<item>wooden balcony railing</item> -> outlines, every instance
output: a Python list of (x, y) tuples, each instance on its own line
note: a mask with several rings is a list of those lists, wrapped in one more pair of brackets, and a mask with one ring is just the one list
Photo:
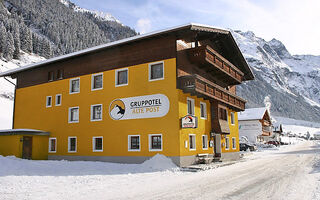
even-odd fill
[(222, 102), (228, 105), (237, 111), (244, 111), (245, 109), (245, 105), (246, 101), (243, 99), (231, 93), (225, 89), (216, 84), (209, 81), (198, 75), (187, 75), (189, 76), (184, 76), (178, 77), (178, 88), (183, 90), (184, 92), (201, 97), (208, 99), (214, 99)]
[(199, 67), (207, 68), (205, 69), (208, 73), (213, 72), (215, 76), (221, 77), (222, 80), (230, 84), (230, 85), (239, 84), (242, 82), (244, 74), (236, 67), (226, 59), (218, 53), (211, 48), (210, 46), (206, 45), (207, 46), (202, 46), (194, 48), (189, 49), (188, 51), (188, 55), (191, 62), (198, 65), (199, 65)]

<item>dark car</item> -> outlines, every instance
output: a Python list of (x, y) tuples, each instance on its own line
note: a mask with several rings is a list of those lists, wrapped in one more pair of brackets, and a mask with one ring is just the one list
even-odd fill
[(280, 142), (276, 141), (269, 141), (265, 144), (271, 144), (276, 146), (280, 146)]
[(247, 151), (248, 148), (250, 151), (254, 151), (258, 149), (257, 148), (255, 145), (251, 144), (244, 143), (240, 143), (240, 151)]

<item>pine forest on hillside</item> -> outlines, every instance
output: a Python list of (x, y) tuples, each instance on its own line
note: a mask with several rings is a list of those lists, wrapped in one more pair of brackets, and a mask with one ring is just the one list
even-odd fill
[(75, 12), (73, 8), (75, 5), (70, 2), (69, 6), (66, 6), (58, 0), (29, 0), (25, 1), (21, 0), (0, 0), (0, 56), (6, 60), (19, 59), (20, 51), (21, 50), (27, 53), (34, 53), (47, 58), (74, 52), (91, 47), (121, 39), (136, 35), (134, 30), (115, 21), (107, 21), (96, 18), (93, 13), (87, 12)]

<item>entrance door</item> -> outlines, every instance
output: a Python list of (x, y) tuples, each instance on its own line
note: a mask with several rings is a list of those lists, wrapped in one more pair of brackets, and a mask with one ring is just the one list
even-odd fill
[(22, 157), (24, 159), (31, 159), (32, 157), (32, 136), (23, 136), (23, 142)]
[(219, 134), (215, 134), (214, 139), (214, 145), (215, 157), (221, 157), (221, 135)]

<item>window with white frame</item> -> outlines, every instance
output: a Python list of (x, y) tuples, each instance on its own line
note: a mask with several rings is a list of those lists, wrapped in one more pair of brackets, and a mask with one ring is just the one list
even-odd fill
[(102, 119), (102, 104), (98, 104), (94, 105), (91, 105), (91, 121), (101, 121)]
[(152, 151), (162, 151), (162, 134), (150, 134), (149, 137), (149, 150)]
[(95, 90), (99, 90), (103, 88), (103, 74), (101, 73), (99, 74), (93, 74), (91, 78), (92, 78), (91, 85), (92, 88), (90, 89)]
[(194, 108), (195, 106), (194, 99), (188, 98), (187, 99), (187, 114), (192, 115), (194, 115)]
[(140, 151), (140, 135), (129, 135), (128, 138), (128, 151)]
[(207, 119), (207, 110), (206, 103), (202, 102), (200, 102), (200, 118), (205, 119)]
[(52, 96), (47, 96), (46, 99), (46, 107), (51, 107), (52, 105)]
[(196, 138), (194, 134), (190, 134), (189, 137), (189, 149), (192, 150), (196, 150)]
[(159, 62), (157, 63), (153, 63), (149, 64), (149, 81), (160, 80), (164, 79), (164, 64), (163, 62)]
[(55, 98), (55, 104), (56, 106), (60, 106), (61, 104), (62, 99), (62, 95), (61, 94), (57, 94)]
[(231, 124), (234, 125), (235, 125), (235, 113), (233, 112), (230, 113), (231, 120)]
[(229, 137), (226, 137), (225, 140), (225, 149), (228, 150), (229, 150), (229, 145), (230, 145), (229, 141)]
[(74, 79), (70, 79), (70, 94), (77, 93), (81, 92), (80, 91), (80, 78), (76, 78)]
[(234, 136), (232, 139), (232, 149), (236, 149), (236, 138)]
[(49, 138), (49, 153), (55, 153), (56, 151), (56, 147), (57, 143), (56, 142), (56, 138)]
[(102, 152), (103, 150), (103, 137), (101, 136), (97, 137), (93, 137), (92, 144), (93, 142), (93, 152)]
[(75, 137), (68, 137), (68, 152), (76, 152), (77, 150), (77, 138)]
[(79, 122), (79, 107), (73, 107), (69, 108), (69, 123), (75, 123)]
[(202, 149), (208, 149), (208, 136), (206, 135), (202, 135)]
[(116, 80), (116, 86), (119, 86), (128, 85), (128, 69), (118, 69), (120, 70), (116, 70), (115, 78)]

